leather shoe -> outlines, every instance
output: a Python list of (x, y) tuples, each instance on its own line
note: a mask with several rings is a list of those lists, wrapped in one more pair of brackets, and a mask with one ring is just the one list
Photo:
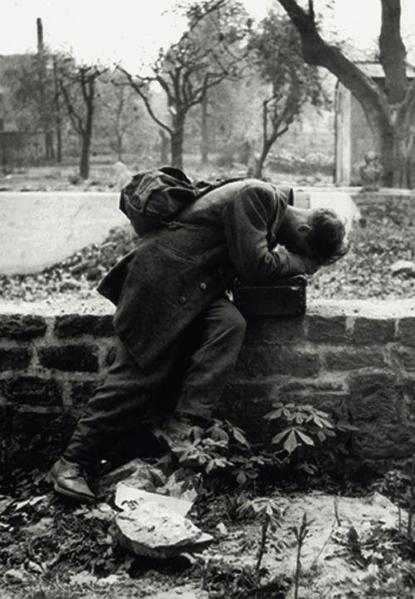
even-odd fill
[(45, 478), (46, 482), (51, 483), (57, 493), (79, 500), (94, 501), (96, 497), (89, 487), (87, 482), (82, 472), (81, 466), (77, 463), (68, 461), (64, 458), (60, 458), (53, 466)]

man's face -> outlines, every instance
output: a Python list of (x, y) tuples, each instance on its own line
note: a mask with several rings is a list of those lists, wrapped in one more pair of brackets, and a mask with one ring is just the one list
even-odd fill
[(309, 222), (309, 218), (307, 213), (301, 213), (295, 215), (291, 224), (289, 232), (285, 238), (284, 245), (290, 252), (308, 257), (312, 257), (308, 241), (308, 235), (311, 229)]
[(310, 250), (306, 238), (307, 237), (295, 230), (286, 238), (284, 246), (291, 252), (295, 254), (304, 255), (310, 257)]

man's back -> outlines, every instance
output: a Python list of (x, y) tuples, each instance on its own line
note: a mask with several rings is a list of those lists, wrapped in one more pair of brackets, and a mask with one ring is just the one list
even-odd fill
[(224, 185), (208, 193), (183, 212), (178, 219), (159, 231), (150, 234), (141, 240), (130, 260), (120, 273), (119, 266), (112, 270), (99, 287), (100, 292), (112, 299), (115, 295), (118, 301), (115, 322), (116, 331), (124, 342), (140, 360), (143, 367), (152, 362), (167, 345), (212, 301), (223, 294), (237, 274), (245, 278), (265, 278), (278, 275), (278, 259), (269, 252), (269, 236), (274, 236), (283, 218), (286, 205), (284, 198), (279, 197), (271, 185), (257, 180), (243, 180)]

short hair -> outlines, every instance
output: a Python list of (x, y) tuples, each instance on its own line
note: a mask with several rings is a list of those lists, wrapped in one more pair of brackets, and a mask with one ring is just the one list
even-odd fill
[(313, 258), (317, 260), (320, 264), (331, 264), (346, 254), (348, 250), (348, 246), (344, 243), (345, 235), (345, 227), (343, 223), (335, 212), (326, 208), (320, 208), (313, 211), (309, 222), (311, 229), (307, 237), (307, 241)]

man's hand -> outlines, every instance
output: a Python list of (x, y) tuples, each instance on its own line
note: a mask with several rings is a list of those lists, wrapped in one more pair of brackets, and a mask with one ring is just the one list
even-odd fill
[(278, 245), (273, 251), (278, 255), (283, 265), (281, 272), (282, 276), (287, 276), (301, 274), (313, 274), (320, 268), (321, 264), (317, 261), (305, 255), (295, 254), (287, 250), (284, 246)]
[(293, 274), (314, 274), (320, 268), (320, 264), (315, 260), (304, 255), (294, 254), (287, 251), (290, 273)]
[(318, 271), (321, 265), (321, 264), (314, 259), (305, 256), (301, 256), (301, 258), (304, 264), (306, 274), (313, 274)]

